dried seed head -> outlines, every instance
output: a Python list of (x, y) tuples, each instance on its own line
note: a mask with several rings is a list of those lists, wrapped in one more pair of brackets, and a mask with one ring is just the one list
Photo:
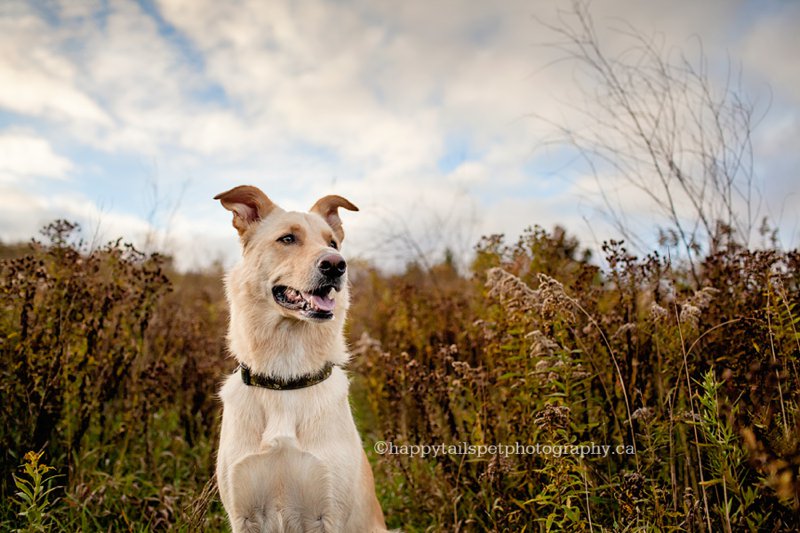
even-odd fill
[(619, 327), (615, 333), (613, 334), (612, 339), (618, 338), (623, 336), (627, 333), (632, 332), (630, 333), (635, 333), (637, 329), (636, 324), (632, 323), (626, 323)]
[(654, 302), (650, 305), (650, 318), (655, 322), (662, 320), (668, 317), (668, 312), (665, 308)]
[(539, 306), (540, 298), (538, 291), (533, 290), (518, 277), (500, 268), (492, 268), (487, 273), (487, 280), (486, 285), (489, 289), (489, 296), (497, 299), (511, 310), (528, 311), (535, 309)]
[(556, 342), (546, 336), (538, 329), (527, 334), (526, 337), (532, 339), (530, 351), (530, 357), (546, 357), (555, 355), (559, 351), (560, 347)]
[(549, 431), (553, 431), (559, 429), (567, 429), (570, 419), (570, 407), (548, 404), (539, 412), (534, 420), (534, 424), (541, 429)]
[(632, 412), (631, 419), (633, 420), (642, 419), (645, 423), (653, 418), (655, 414), (653, 409), (649, 407), (641, 407)]
[(699, 320), (701, 316), (701, 310), (697, 307), (689, 303), (685, 303), (681, 306), (681, 310), (679, 318), (681, 324), (685, 324), (693, 328), (698, 328)]
[(714, 298), (720, 291), (714, 287), (707, 286), (695, 292), (693, 296), (688, 300), (691, 304), (700, 309), (706, 309)]
[(538, 279), (540, 284), (538, 290), (540, 294), (541, 302), (540, 311), (544, 319), (551, 319), (559, 315), (563, 316), (565, 320), (572, 323), (575, 322), (575, 316), (573, 311), (574, 305), (574, 300), (566, 294), (562, 283), (551, 277), (544, 274), (539, 274)]

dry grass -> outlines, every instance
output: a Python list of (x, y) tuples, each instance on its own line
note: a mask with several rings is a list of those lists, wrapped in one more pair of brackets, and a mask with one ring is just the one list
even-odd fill
[[(732, 246), (706, 258), (692, 274), (656, 255), (637, 260), (613, 241), (606, 248), (607, 270), (592, 265), (562, 230), (550, 234), (536, 228), (509, 246), (497, 235), (480, 241), (470, 275), (461, 275), (447, 262), (425, 269), (412, 265), (402, 274), (388, 276), (364, 264), (353, 267), (354, 302), (348, 327), (353, 351), (353, 403), (375, 466), (377, 490), (391, 525), (408, 531), (657, 530), (684, 531), (794, 531), (798, 529), (800, 442), (798, 437), (800, 254), (775, 251), (750, 251)], [(163, 258), (146, 256), (119, 242), (91, 252), (72, 240), (72, 225), (57, 222), (47, 229), (45, 244), (9, 251), (2, 265), (0, 460), (2, 466), (0, 528), (28, 531), (220, 531), (226, 528), (211, 476), (219, 421), (215, 389), (234, 364), (225, 356), (224, 333), (227, 319), (219, 271), (177, 275)], [(600, 456), (552, 455), (408, 457), (372, 454), (375, 440), (414, 444), (623, 444), (636, 453)], [(27, 451), (44, 451), (33, 466)], [(27, 500), (16, 495), (21, 485), (32, 495)]]
[(775, 251), (723, 250), (702, 262), (700, 287), (691, 282), (693, 275), (656, 255), (637, 260), (618, 242), (605, 246), (608, 271), (602, 272), (580, 255), (578, 246), (560, 231), (550, 234), (536, 228), (509, 246), (498, 236), (483, 239), (468, 279), (443, 264), (424, 274), (412, 268), (405, 274), (387, 277), (368, 270), (357, 285), (351, 323), (357, 357), (356, 395), (368, 442), (387, 439), (399, 443), (473, 443), (624, 444), (637, 452), (606, 457), (546, 456), (411, 458), (398, 455), (377, 457), (377, 481), (388, 516), (410, 531), (635, 530), (720, 531), (792, 531), (798, 528), (800, 445), (798, 428), (797, 313), (800, 255)]

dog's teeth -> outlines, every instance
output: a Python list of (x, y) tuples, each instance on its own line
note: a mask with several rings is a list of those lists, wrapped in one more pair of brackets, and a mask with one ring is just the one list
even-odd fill
[(284, 296), (287, 301), (291, 303), (296, 303), (304, 299), (300, 292), (295, 289), (291, 288), (287, 288), (284, 292)]

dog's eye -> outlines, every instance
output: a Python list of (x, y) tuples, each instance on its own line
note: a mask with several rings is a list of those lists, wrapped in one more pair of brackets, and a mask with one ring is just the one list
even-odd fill
[(330, 242), (330, 246), (335, 249), (338, 249), (338, 246), (335, 240), (331, 240)]
[(296, 238), (294, 234), (286, 234), (278, 239), (278, 241), (283, 243), (286, 244), (291, 244), (296, 242)]

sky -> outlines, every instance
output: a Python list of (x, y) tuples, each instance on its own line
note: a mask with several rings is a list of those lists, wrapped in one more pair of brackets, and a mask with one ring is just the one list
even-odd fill
[[(554, 126), (593, 127), (570, 103), (593, 88), (553, 46), (554, 35), (549, 27), (570, 2), (550, 0), (500, 1), (260, 0), (248, 1), (188, 0), (29, 1), (3, 0), (0, 4), (0, 241), (28, 240), (55, 217), (80, 222), (87, 239), (98, 243), (122, 237), (144, 248), (167, 250), (181, 269), (200, 268), (218, 260), (230, 265), (240, 253), (230, 216), (212, 197), (239, 184), (255, 184), (283, 209), (306, 210), (321, 196), (340, 193), (362, 209), (343, 214), (348, 252), (388, 268), (424, 256), (434, 262), (447, 246), (464, 259), (482, 234), (505, 233), (513, 241), (525, 227), (563, 225), (590, 249), (618, 235), (603, 207), (601, 191), (610, 191), (628, 220), (648, 236), (661, 223), (642, 192), (623, 185), (612, 175), (592, 176), (569, 147), (552, 144)], [(712, 84), (722, 87), (732, 74), (759, 118), (752, 136), (759, 208), (778, 229), (782, 247), (795, 248), (800, 240), (800, 61), (800, 2), (788, 0), (674, 0), (670, 1), (596, 0), (588, 5), (601, 43), (613, 56), (629, 47), (617, 29), (631, 27), (661, 43), (672, 57), (704, 51)]]

